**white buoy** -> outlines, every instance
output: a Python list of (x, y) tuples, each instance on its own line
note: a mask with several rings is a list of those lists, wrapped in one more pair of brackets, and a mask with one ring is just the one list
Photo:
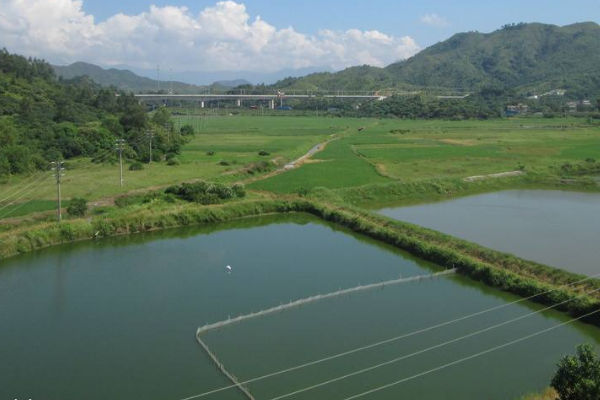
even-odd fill
[(229, 274), (230, 272), (231, 274), (232, 270), (231, 266), (227, 265), (226, 268)]

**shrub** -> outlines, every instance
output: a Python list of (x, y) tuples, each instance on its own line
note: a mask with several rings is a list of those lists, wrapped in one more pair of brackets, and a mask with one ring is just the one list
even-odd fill
[(224, 166), (228, 166), (232, 164), (227, 160), (220, 160), (219, 163), (219, 165)]
[(71, 216), (76, 217), (83, 217), (86, 213), (88, 209), (87, 202), (88, 201), (82, 198), (74, 198), (72, 199), (71, 199), (70, 203), (67, 209), (67, 213)]
[(551, 384), (554, 389), (558, 392), (560, 400), (585, 400), (600, 399), (600, 360), (591, 345), (582, 345), (577, 347), (577, 352), (576, 356), (566, 356), (559, 362), (557, 370)]
[(172, 159), (177, 157), (177, 153), (173, 152), (170, 152), (166, 154), (165, 159), (167, 161), (171, 160)]
[(169, 166), (177, 166), (181, 164), (181, 163), (178, 158), (175, 157), (173, 158), (168, 159), (167, 164)]
[(210, 150), (206, 152), (206, 155), (209, 156), (214, 156), (216, 154), (214, 150)]
[(311, 192), (307, 189), (303, 187), (302, 187), (297, 190), (297, 194), (301, 197), (307, 197), (310, 193)]
[(232, 190), (235, 197), (245, 197), (246, 193), (244, 185), (236, 183), (232, 186)]
[(586, 160), (585, 161), (589, 163), (594, 163), (597, 161), (593, 158), (586, 158)]
[(270, 154), (269, 152), (264, 150), (260, 150), (258, 154), (260, 156), (269, 156)]
[(249, 174), (253, 174), (267, 172), (272, 170), (274, 166), (274, 164), (270, 162), (266, 161), (260, 161), (262, 162), (254, 163), (249, 165), (247, 171)]
[(138, 161), (134, 161), (129, 167), (129, 170), (132, 171), (136, 171), (143, 170), (144, 168), (142, 163)]
[(195, 131), (194, 128), (190, 125), (185, 125), (180, 128), (180, 134), (183, 136), (191, 136), (195, 135)]
[(194, 183), (185, 183), (167, 188), (165, 192), (167, 194), (173, 195), (183, 200), (190, 202), (194, 202), (202, 204), (214, 204), (236, 197), (244, 197), (246, 193), (244, 187), (238, 184), (230, 186), (220, 183), (213, 183), (202, 181)]

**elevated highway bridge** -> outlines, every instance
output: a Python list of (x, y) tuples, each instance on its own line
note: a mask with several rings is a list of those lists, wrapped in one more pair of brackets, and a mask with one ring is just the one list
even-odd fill
[[(152, 94), (135, 94), (135, 97), (141, 101), (164, 101), (168, 100), (183, 101), (196, 101), (200, 103), (201, 108), (204, 108), (205, 102), (221, 100), (235, 100), (239, 108), (244, 100), (264, 101), (268, 101), (271, 109), (275, 108), (278, 101), (281, 102), (285, 99), (316, 99), (381, 101), (393, 95), (398, 96), (413, 96), (422, 93), (418, 91), (408, 92), (395, 92), (387, 91), (365, 92), (337, 91), (330, 91), (326, 92), (318, 91), (293, 91), (289, 93), (280, 92), (260, 93), (249, 93), (242, 91), (239, 93), (209, 93), (187, 94), (160, 93)], [(465, 99), (468, 95), (462, 96), (436, 96), (440, 99)]]

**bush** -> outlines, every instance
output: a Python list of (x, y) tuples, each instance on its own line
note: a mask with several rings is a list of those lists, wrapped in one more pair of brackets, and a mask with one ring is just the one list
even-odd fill
[(144, 168), (142, 163), (138, 161), (134, 161), (129, 167), (129, 170), (132, 171), (136, 171), (143, 170)]
[(237, 184), (230, 186), (220, 183), (213, 183), (202, 181), (194, 183), (185, 183), (170, 187), (164, 193), (172, 195), (189, 202), (194, 202), (202, 204), (214, 204), (236, 197), (244, 197), (246, 193), (244, 187), (241, 185)]
[(559, 362), (557, 371), (553, 377), (551, 385), (557, 391), (560, 400), (589, 400), (600, 399), (600, 360), (591, 345), (582, 345), (577, 347), (577, 352), (576, 356), (566, 356)]
[(128, 207), (133, 205), (146, 204), (153, 202), (161, 201), (167, 203), (175, 203), (177, 200), (177, 198), (171, 194), (167, 194), (159, 191), (155, 191), (153, 192), (136, 194), (124, 195), (115, 198), (115, 205), (120, 208)]
[(271, 154), (268, 151), (262, 150), (260, 151), (259, 151), (258, 155), (261, 156), (268, 156)]
[(195, 135), (195, 131), (194, 128), (190, 125), (185, 125), (180, 128), (180, 134), (183, 136), (191, 136)]
[(214, 150), (210, 150), (206, 152), (206, 155), (209, 156), (214, 156), (216, 154)]
[(173, 158), (168, 159), (167, 164), (169, 166), (177, 166), (181, 164), (181, 163), (178, 158), (175, 157)]
[(224, 166), (228, 166), (232, 164), (227, 160), (220, 160), (219, 163), (219, 165)]
[(261, 161), (261, 162), (250, 164), (247, 169), (247, 172), (252, 175), (253, 174), (267, 172), (272, 170), (274, 166), (274, 164), (270, 162), (266, 161)]
[(70, 202), (70, 204), (67, 209), (67, 213), (71, 216), (76, 217), (84, 217), (88, 209), (87, 202), (88, 201), (82, 198), (73, 198)]

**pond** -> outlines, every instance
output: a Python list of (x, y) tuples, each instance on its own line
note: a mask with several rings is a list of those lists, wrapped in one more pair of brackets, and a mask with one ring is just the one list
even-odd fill
[[(179, 229), (55, 247), (3, 261), (0, 265), (0, 399), (115, 399), (178, 400), (230, 384), (194, 340), (198, 326), (305, 297), (374, 282), (437, 272), (441, 269), (390, 247), (324, 223), (313, 217), (300, 214), (248, 219), (212, 227)], [(516, 300), (515, 298), (456, 275), (403, 284), (332, 299), (234, 325), (207, 333), (203, 338), (231, 373), (245, 380), (394, 337)], [(600, 343), (600, 329), (576, 323), (507, 348), (373, 394), (368, 399), (420, 398), (424, 400), (463, 399), (509, 400), (527, 392), (547, 386), (557, 360), (583, 342)], [(523, 302), (440, 328), (249, 385), (257, 400), (266, 400), (459, 337), (540, 309), (539, 305)], [(566, 316), (551, 310), (357, 376), (287, 398), (296, 399), (341, 399), (421, 372), (568, 320)], [(207, 399), (245, 399), (234, 389), (203, 397)]]
[(600, 265), (598, 261), (598, 246), (600, 242), (600, 194), (541, 190), (513, 190), (477, 195), (440, 202), (404, 207), (388, 208), (378, 211), (383, 215), (429, 228), (527, 259), (578, 273), (592, 275), (600, 273)]

